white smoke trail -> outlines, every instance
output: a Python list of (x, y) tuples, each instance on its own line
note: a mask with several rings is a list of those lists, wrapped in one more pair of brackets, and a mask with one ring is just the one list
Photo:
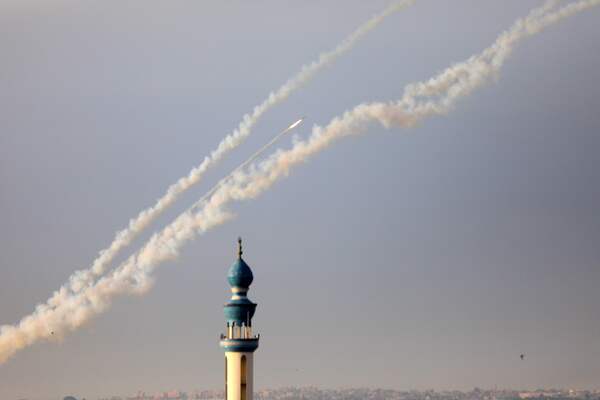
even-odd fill
[(304, 118), (301, 118), (282, 131), (274, 137), (266, 144), (263, 146), (237, 167), (228, 175), (224, 178), (219, 181), (208, 191), (198, 200), (192, 208), (188, 209), (188, 211), (192, 211), (194, 206), (204, 203), (206, 199), (210, 198), (218, 189), (234, 175), (239, 171), (242, 170), (256, 160), (283, 137), (286, 134), (296, 127), (302, 122)]
[(232, 202), (255, 198), (289, 173), (291, 168), (323, 150), (340, 138), (365, 132), (370, 124), (377, 121), (387, 128), (392, 126), (409, 127), (427, 117), (447, 113), (457, 101), (488, 81), (496, 75), (518, 42), (565, 18), (600, 4), (600, 0), (581, 0), (553, 11), (554, 6), (552, 1), (519, 20), (483, 52), (449, 68), (431, 80), (407, 86), (403, 97), (396, 102), (361, 104), (335, 118), (325, 127), (315, 126), (308, 139), (296, 142), (288, 151), (279, 150), (258, 165), (252, 164), (246, 172), (239, 171), (226, 182), (202, 205), (197, 213), (186, 211), (159, 233), (153, 235), (145, 245), (116, 269), (93, 284), (74, 294), (62, 289), (57, 294), (55, 303), (39, 305), (34, 314), (26, 317), (14, 326), (4, 326), (0, 328), (0, 364), (19, 350), (40, 340), (49, 338), (49, 328), (60, 335), (77, 328), (109, 306), (111, 299), (120, 294), (145, 292), (151, 287), (153, 269), (163, 262), (177, 256), (180, 248), (195, 236), (227, 221), (233, 215), (223, 208)]
[(412, 4), (417, 0), (401, 0), (393, 3), (380, 13), (374, 16), (348, 36), (335, 49), (320, 54), (317, 60), (302, 67), (299, 73), (292, 77), (278, 89), (270, 94), (262, 103), (254, 107), (252, 113), (245, 115), (235, 130), (224, 138), (210, 155), (204, 158), (201, 164), (191, 170), (188, 175), (179, 179), (175, 184), (171, 185), (163, 196), (152, 206), (140, 212), (136, 218), (130, 220), (127, 228), (117, 232), (113, 241), (108, 248), (101, 250), (98, 257), (94, 260), (91, 268), (74, 272), (69, 279), (68, 290), (76, 293), (102, 275), (121, 249), (128, 245), (153, 221), (175, 202), (180, 195), (199, 182), (206, 172), (217, 163), (229, 152), (237, 147), (248, 137), (253, 127), (268, 110), (286, 99), (295, 91), (307, 83), (322, 69), (332, 64), (335, 60), (348, 51), (365, 35), (374, 29), (388, 16)]

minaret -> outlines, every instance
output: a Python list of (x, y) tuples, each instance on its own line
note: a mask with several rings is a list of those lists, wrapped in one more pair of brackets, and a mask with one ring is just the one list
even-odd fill
[(227, 322), (226, 335), (221, 334), (220, 346), (225, 350), (225, 400), (253, 400), (253, 353), (258, 348), (259, 336), (253, 336), (252, 329), (252, 319), (257, 305), (246, 298), (249, 287), (253, 280), (253, 275), (250, 268), (243, 259), (242, 240), (238, 237), (238, 258), (229, 269), (228, 280), (231, 287), (232, 296), (229, 302), (224, 305), (224, 312)]

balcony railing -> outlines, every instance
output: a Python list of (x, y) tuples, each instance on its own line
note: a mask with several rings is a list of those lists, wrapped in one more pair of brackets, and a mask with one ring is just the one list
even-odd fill
[(258, 339), (260, 335), (253, 335), (251, 326), (247, 326), (243, 325), (242, 326), (232, 325), (227, 326), (227, 333), (220, 335), (221, 340), (228, 339)]

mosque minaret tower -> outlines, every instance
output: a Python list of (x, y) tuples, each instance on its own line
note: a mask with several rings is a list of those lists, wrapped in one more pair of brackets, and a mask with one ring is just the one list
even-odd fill
[(257, 304), (250, 301), (247, 296), (248, 289), (253, 280), (253, 273), (242, 257), (242, 241), (239, 237), (238, 257), (229, 270), (227, 278), (231, 287), (232, 296), (230, 300), (224, 307), (224, 313), (227, 321), (226, 334), (221, 334), (220, 346), (225, 350), (225, 400), (253, 400), (253, 353), (258, 348), (259, 336), (254, 336), (252, 332), (252, 320)]

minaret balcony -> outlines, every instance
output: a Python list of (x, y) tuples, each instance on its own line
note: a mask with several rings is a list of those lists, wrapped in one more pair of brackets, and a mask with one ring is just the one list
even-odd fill
[(251, 338), (229, 338), (225, 335), (221, 334), (220, 341), (220, 346), (227, 352), (254, 352), (258, 348), (259, 344), (259, 334)]

